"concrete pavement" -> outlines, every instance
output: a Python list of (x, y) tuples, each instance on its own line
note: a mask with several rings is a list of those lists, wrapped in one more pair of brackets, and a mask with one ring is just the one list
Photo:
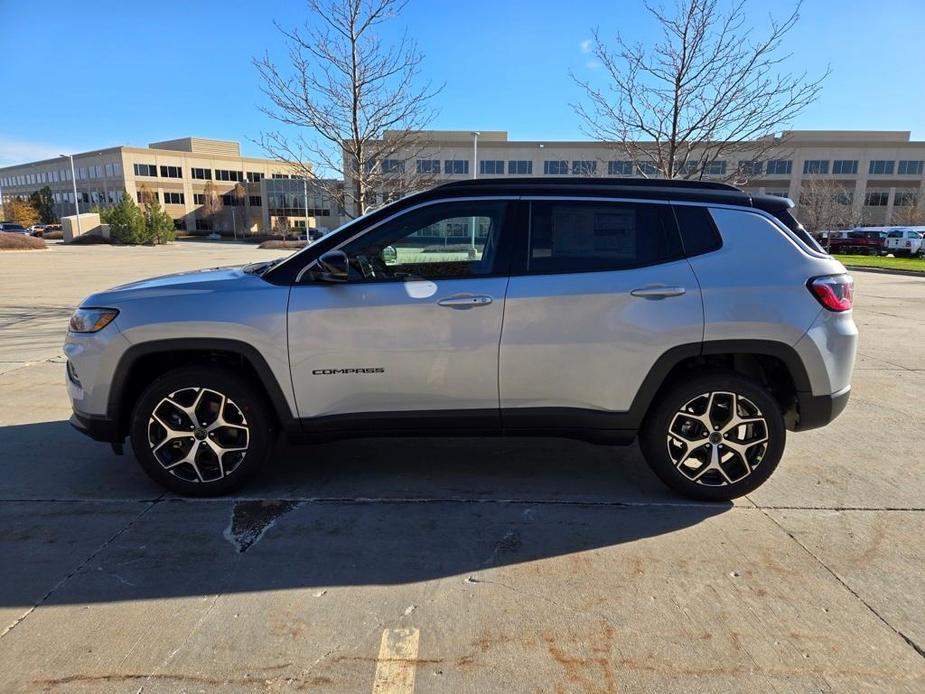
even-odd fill
[(925, 380), (925, 279), (856, 273), (861, 350), (850, 407), (831, 427), (790, 437), (785, 458), (765, 487), (735, 504), (696, 504), (671, 495), (649, 472), (635, 447), (617, 449), (559, 440), (361, 440), (303, 448), (280, 447), (268, 473), (235, 499), (183, 500), (166, 495), (145, 478), (130, 455), (122, 457), (70, 430), (60, 345), (68, 312), (85, 294), (142, 276), (272, 257), (275, 253), (236, 245), (178, 244), (169, 248), (51, 247), (49, 251), (0, 255), (0, 691), (108, 692), (251, 691), (385, 692), (494, 691), (568, 692), (781, 690), (920, 691), (925, 687), (925, 472), (916, 452), (925, 444), (918, 407)]

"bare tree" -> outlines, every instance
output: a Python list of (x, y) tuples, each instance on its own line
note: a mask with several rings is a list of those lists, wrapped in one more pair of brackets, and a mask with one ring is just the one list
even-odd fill
[(610, 47), (597, 28), (593, 32), (590, 51), (606, 77), (604, 86), (572, 76), (585, 93), (586, 103), (572, 105), (588, 136), (611, 142), (636, 163), (637, 172), (648, 177), (699, 178), (708, 173), (734, 178), (736, 171), (711, 170), (711, 165), (736, 153), (747, 153), (747, 161), (761, 161), (770, 150), (780, 149), (781, 140), (772, 136), (817, 98), (828, 70), (818, 79), (807, 79), (806, 73), (779, 72), (789, 55), (781, 51), (787, 35), (799, 19), (800, 3), (783, 22), (772, 20), (766, 36), (756, 39), (746, 24), (745, 0), (736, 0), (727, 13), (720, 10), (718, 0), (679, 0), (671, 11), (645, 2), (646, 9), (661, 28), (662, 39), (652, 47), (617, 37), (615, 47)]
[(833, 179), (818, 176), (806, 178), (802, 181), (798, 210), (799, 218), (808, 231), (813, 232), (847, 229), (858, 225), (862, 221), (853, 203), (853, 185), (848, 186)]
[(892, 210), (891, 220), (891, 224), (902, 226), (925, 226), (925, 205), (916, 191), (896, 191), (894, 197), (894, 206)]
[[(418, 176), (416, 161), (429, 149), (421, 134), (436, 114), (429, 104), (437, 91), (429, 83), (419, 84), (419, 73), (423, 56), (416, 44), (405, 36), (393, 46), (384, 45), (376, 29), (400, 13), (408, 0), (306, 0), (310, 18), (302, 27), (288, 30), (276, 25), (289, 44), (288, 64), (280, 67), (267, 55), (254, 61), (261, 81), (260, 88), (271, 103), (262, 112), (288, 129), (262, 133), (258, 142), (269, 156), (288, 162), (299, 174), (311, 180), (333, 200), (343, 198), (348, 215), (362, 215), (369, 205), (371, 195), (381, 191), (401, 195), (427, 186), (432, 176), (427, 171)], [(329, 179), (333, 176), (344, 180), (343, 190)]]
[(203, 197), (204, 201), (202, 206), (205, 217), (210, 221), (213, 230), (215, 230), (215, 226), (223, 207), (222, 199), (218, 193), (214, 184), (211, 180), (207, 180), (203, 192)]

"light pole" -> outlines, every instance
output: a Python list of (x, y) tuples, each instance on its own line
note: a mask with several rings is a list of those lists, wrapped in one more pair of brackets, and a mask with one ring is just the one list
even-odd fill
[[(478, 131), (473, 131), (473, 155), (472, 178), (477, 179), (478, 161), (478, 137), (481, 133)], [(475, 250), (476, 230), (477, 219), (473, 216), (471, 220), (471, 253), (474, 257)]]
[(80, 218), (79, 203), (77, 195), (76, 176), (73, 158), (73, 155), (68, 155), (60, 154), (59, 156), (68, 158), (70, 162), (75, 207), (76, 213), (77, 229), (78, 235), (82, 235)]
[(307, 178), (303, 175), (302, 179), (303, 181), (303, 194), (304, 198), (305, 220), (305, 226), (306, 242), (310, 242), (308, 223), (309, 215), (308, 197)]

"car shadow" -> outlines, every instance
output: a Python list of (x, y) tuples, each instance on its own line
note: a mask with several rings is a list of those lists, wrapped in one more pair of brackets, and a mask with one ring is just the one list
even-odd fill
[(649, 472), (636, 447), (614, 448), (556, 439), (359, 439), (306, 447), (279, 446), (267, 472), (236, 497), (194, 501), (166, 495), (144, 477), (131, 455), (114, 456), (108, 447), (85, 439), (62, 421), (0, 427), (0, 497), (8, 502), (0, 514), (0, 549), (10, 570), (0, 580), (0, 606), (20, 605), (40, 597), (65, 576), (74, 574), (47, 599), (50, 604), (73, 604), (318, 587), (407, 584), (455, 576), (477, 583), (484, 570), (530, 565), (548, 559), (622, 545), (689, 528), (729, 510), (733, 505), (692, 503), (671, 494)]

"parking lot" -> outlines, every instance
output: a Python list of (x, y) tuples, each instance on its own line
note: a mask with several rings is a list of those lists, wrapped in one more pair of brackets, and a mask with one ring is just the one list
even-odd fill
[(733, 504), (700, 504), (675, 497), (657, 482), (634, 447), (612, 448), (561, 440), (366, 439), (302, 448), (280, 446), (269, 471), (234, 499), (190, 500), (167, 496), (144, 476), (130, 454), (120, 457), (70, 429), (61, 346), (68, 313), (88, 293), (140, 277), (274, 257), (280, 253), (232, 244), (181, 243), (153, 248), (54, 245), (46, 251), (3, 253), (0, 263), (0, 691), (107, 692), (243, 691), (393, 692), (840, 691), (923, 691), (925, 684), (925, 442), (925, 278), (855, 272), (861, 346), (850, 407), (828, 428), (791, 436), (780, 469), (758, 492)]

